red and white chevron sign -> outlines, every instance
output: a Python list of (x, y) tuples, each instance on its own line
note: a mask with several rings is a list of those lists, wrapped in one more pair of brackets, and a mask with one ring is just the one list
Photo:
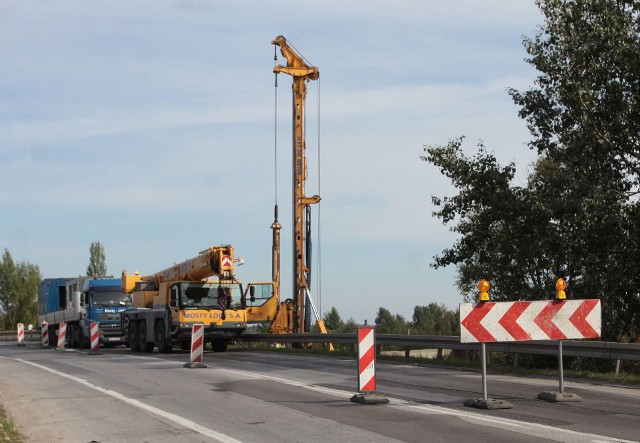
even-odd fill
[(506, 341), (551, 340), (592, 338), (601, 337), (601, 304), (599, 299), (577, 300), (531, 301), (466, 303), (460, 304), (461, 334), (461, 342), (499, 342)]

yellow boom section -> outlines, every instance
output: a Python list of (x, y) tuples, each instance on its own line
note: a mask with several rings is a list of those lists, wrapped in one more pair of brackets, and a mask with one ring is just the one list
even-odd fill
[(140, 281), (153, 281), (157, 284), (178, 281), (199, 281), (212, 276), (217, 276), (222, 280), (232, 280), (234, 276), (234, 251), (233, 247), (229, 245), (223, 246), (214, 246), (202, 251), (195, 257), (186, 260), (149, 276), (129, 275), (124, 270), (122, 273), (121, 282), (123, 290), (127, 293), (133, 293), (135, 290), (135, 284)]

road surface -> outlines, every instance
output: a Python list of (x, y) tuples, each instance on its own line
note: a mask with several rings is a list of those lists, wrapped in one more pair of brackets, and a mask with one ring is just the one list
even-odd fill
[(204, 353), (205, 368), (184, 368), (190, 354), (182, 352), (167, 354), (135, 354), (124, 348), (105, 349), (103, 355), (92, 356), (85, 350), (58, 351), (40, 348), (40, 344), (29, 342), (26, 347), (17, 347), (15, 342), (1, 342), (0, 347), (0, 400), (29, 441), (102, 442), (390, 442), (456, 442), (460, 441), (523, 442), (559, 441), (564, 442), (640, 441), (640, 389), (565, 381), (565, 389), (584, 398), (581, 403), (549, 403), (536, 399), (539, 392), (558, 389), (558, 380), (525, 378), (488, 374), (489, 397), (509, 400), (513, 409), (486, 411), (463, 406), (463, 400), (482, 397), (481, 374), (471, 371), (377, 362), (378, 393), (391, 400), (388, 405), (365, 405), (349, 401), (357, 392), (356, 359), (258, 352)]

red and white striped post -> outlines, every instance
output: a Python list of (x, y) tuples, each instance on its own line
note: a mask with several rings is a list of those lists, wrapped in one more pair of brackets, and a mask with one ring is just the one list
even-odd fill
[(101, 355), (102, 353), (99, 347), (99, 322), (90, 322), (90, 342), (91, 350), (89, 351), (89, 355)]
[(59, 329), (57, 341), (57, 346), (56, 350), (59, 351), (65, 351), (66, 333), (66, 326), (67, 326), (65, 322), (61, 322), (59, 325)]
[(44, 348), (48, 348), (49, 344), (48, 325), (46, 321), (41, 322), (41, 347)]
[(18, 323), (17, 326), (17, 346), (26, 346), (26, 343), (24, 342), (25, 338), (24, 331), (24, 324), (22, 323)]
[(191, 341), (190, 362), (185, 364), (184, 363), (184, 367), (193, 368), (206, 368), (206, 365), (202, 363), (203, 350), (204, 346), (204, 324), (193, 324), (192, 328)]
[(384, 404), (389, 403), (389, 400), (375, 393), (376, 388), (375, 367), (375, 337), (374, 328), (369, 326), (358, 327), (357, 340), (358, 338), (358, 390), (360, 394), (354, 395), (350, 401), (368, 404)]

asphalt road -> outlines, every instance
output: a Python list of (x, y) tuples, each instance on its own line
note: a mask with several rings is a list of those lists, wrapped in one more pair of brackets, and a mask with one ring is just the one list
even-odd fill
[(20, 348), (13, 342), (2, 342), (0, 346), (0, 401), (30, 441), (101, 442), (192, 442), (196, 441), (247, 442), (459, 442), (480, 441), (503, 442), (534, 442), (548, 441), (581, 442), (640, 441), (640, 389), (565, 381), (565, 390), (583, 397), (581, 403), (548, 403), (537, 399), (538, 392), (558, 390), (558, 381), (553, 379), (531, 379), (488, 374), (489, 397), (508, 400), (514, 408), (488, 411), (463, 406), (464, 400), (483, 396), (480, 373), (466, 371), (383, 363), (376, 363), (378, 392), (390, 400), (389, 405), (363, 405), (349, 400), (357, 392), (356, 363), (354, 359), (254, 352), (204, 353), (205, 368), (184, 368), (189, 353), (157, 354), (134, 354), (123, 348), (105, 349), (103, 355), (94, 356), (79, 350), (63, 352), (41, 348), (38, 342)]

